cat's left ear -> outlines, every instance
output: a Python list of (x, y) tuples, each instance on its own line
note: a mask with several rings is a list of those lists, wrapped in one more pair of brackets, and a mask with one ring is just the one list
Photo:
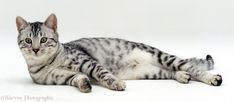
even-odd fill
[(46, 20), (44, 23), (46, 26), (54, 30), (55, 32), (57, 29), (57, 19), (55, 14), (51, 14)]

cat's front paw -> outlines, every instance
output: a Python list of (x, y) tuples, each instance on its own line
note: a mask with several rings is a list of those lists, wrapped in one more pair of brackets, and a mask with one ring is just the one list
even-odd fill
[(179, 82), (182, 83), (186, 83), (184, 84), (189, 83), (190, 79), (191, 81), (191, 76), (188, 72), (184, 71), (177, 71), (175, 75), (175, 79)]
[(88, 78), (85, 77), (81, 79), (78, 81), (78, 87), (80, 91), (86, 93), (91, 92), (92, 87), (91, 86), (90, 82)]
[(220, 86), (222, 83), (222, 76), (218, 74), (217, 75), (213, 75), (210, 80), (209, 84), (215, 86)]
[(124, 91), (126, 87), (126, 85), (124, 81), (120, 80), (117, 80), (113, 82), (109, 87), (111, 89), (117, 91)]

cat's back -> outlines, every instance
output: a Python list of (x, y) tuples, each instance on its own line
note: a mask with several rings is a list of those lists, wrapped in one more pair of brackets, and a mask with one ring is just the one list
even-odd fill
[(76, 48), (76, 47), (80, 49), (81, 48), (86, 51), (90, 53), (98, 52), (100, 55), (100, 51), (102, 53), (105, 53), (105, 55), (111, 55), (115, 54), (119, 52), (123, 52), (131, 50), (134, 48), (135, 48), (136, 44), (135, 42), (128, 41), (123, 39), (115, 38), (82, 38), (80, 39), (63, 44), (71, 47)]
[(113, 38), (83, 38), (63, 44), (66, 48), (68, 50), (78, 50), (85, 53), (91, 57), (97, 60), (104, 65), (110, 66), (112, 64), (108, 62), (110, 62), (114, 63), (118, 61), (116, 60), (121, 60), (123, 57), (124, 56), (128, 55), (133, 49), (137, 47), (137, 43), (129, 41), (123, 39)]

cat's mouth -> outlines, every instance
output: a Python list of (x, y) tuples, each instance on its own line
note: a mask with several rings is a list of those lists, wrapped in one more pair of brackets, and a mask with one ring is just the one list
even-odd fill
[(35, 56), (38, 56), (38, 53), (35, 53)]
[(37, 52), (35, 53), (34, 51), (34, 56), (38, 57), (39, 56), (39, 52)]

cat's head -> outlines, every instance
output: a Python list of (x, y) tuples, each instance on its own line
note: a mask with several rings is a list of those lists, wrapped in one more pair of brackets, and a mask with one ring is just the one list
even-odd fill
[(46, 22), (34, 22), (32, 23), (28, 22), (21, 17), (16, 17), (16, 22), (18, 33), (18, 44), (23, 55), (32, 58), (40, 58), (48, 56), (48, 57), (55, 53), (57, 51), (59, 44), (57, 30), (57, 20), (55, 15), (53, 14), (52, 14), (44, 21)]

